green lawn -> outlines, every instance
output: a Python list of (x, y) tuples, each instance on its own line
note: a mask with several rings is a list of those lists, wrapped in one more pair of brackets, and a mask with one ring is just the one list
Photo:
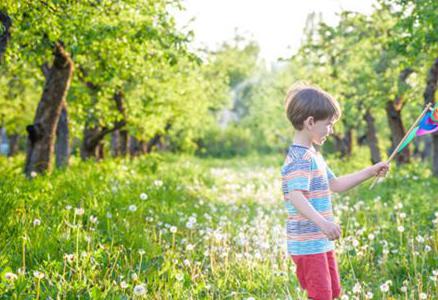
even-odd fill
[[(293, 265), (285, 253), (285, 213), (282, 200), (279, 170), (283, 155), (255, 156), (223, 160), (171, 155), (152, 155), (134, 160), (110, 160), (84, 163), (74, 158), (70, 170), (54, 172), (50, 177), (37, 176), (31, 182), (22, 177), (23, 156), (12, 159), (0, 158), (0, 212), (3, 216), (0, 220), (0, 294), (4, 298), (77, 299), (129, 299), (133, 298), (168, 299), (305, 299), (298, 288)], [(429, 167), (416, 162), (406, 167), (392, 167), (389, 178), (370, 192), (368, 182), (348, 193), (334, 196), (334, 208), (343, 230), (343, 238), (336, 243), (345, 299), (365, 299), (371, 292), (374, 299), (436, 299), (438, 270), (438, 180), (432, 177)], [(344, 162), (331, 156), (328, 163), (338, 176), (366, 165), (367, 152), (361, 148), (354, 158)]]

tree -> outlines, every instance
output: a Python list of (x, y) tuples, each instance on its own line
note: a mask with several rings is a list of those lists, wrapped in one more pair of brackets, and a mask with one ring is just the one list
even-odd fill
[(38, 106), (33, 124), (27, 127), (30, 142), (28, 147), (28, 151), (26, 159), (25, 172), (27, 176), (31, 176), (32, 172), (42, 173), (49, 170), (51, 166), (51, 160), (54, 150), (55, 138), (59, 117), (64, 104), (67, 92), (69, 88), (73, 70), (73, 63), (66, 51), (61, 43), (56, 43), (54, 51), (54, 58), (52, 66), (46, 72), (46, 81), (43, 94), (40, 102)]

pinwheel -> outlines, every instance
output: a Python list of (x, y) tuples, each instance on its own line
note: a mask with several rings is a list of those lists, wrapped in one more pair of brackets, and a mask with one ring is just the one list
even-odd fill
[[(399, 144), (388, 159), (386, 163), (390, 163), (397, 153), (399, 153), (404, 148), (417, 136), (433, 133), (438, 131), (438, 102), (432, 110), (432, 103), (428, 103), (422, 113), (417, 119), (406, 134)], [(377, 175), (369, 189), (372, 189), (379, 180), (379, 178), (383, 178)]]
[(414, 127), (414, 128), (407, 137), (403, 143), (399, 148), (397, 152), (401, 152), (416, 136), (420, 136), (432, 133), (438, 131), (438, 104), (436, 104), (434, 108), (430, 111), (428, 111), (420, 121), (418, 126)]

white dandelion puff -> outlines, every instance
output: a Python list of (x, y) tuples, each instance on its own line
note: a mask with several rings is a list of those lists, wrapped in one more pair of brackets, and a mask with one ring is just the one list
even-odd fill
[(142, 285), (137, 285), (135, 286), (133, 291), (134, 295), (138, 296), (142, 296), (146, 294), (146, 289), (144, 285), (145, 284), (140, 284)]

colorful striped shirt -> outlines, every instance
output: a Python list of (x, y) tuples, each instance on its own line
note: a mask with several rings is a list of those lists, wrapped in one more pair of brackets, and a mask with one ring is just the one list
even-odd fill
[(332, 209), (329, 181), (335, 178), (334, 174), (327, 165), (321, 154), (307, 147), (298, 145), (291, 145), (281, 170), (282, 180), (282, 186), (286, 209), (288, 213), (287, 226), (287, 243), (288, 253), (292, 255), (301, 255), (321, 253), (327, 252), (334, 249), (334, 242), (329, 240), (323, 232), (310, 220), (300, 214), (292, 204), (289, 197), (292, 191), (301, 191), (305, 197), (313, 207), (317, 211), (328, 220), (333, 221), (334, 219)]

